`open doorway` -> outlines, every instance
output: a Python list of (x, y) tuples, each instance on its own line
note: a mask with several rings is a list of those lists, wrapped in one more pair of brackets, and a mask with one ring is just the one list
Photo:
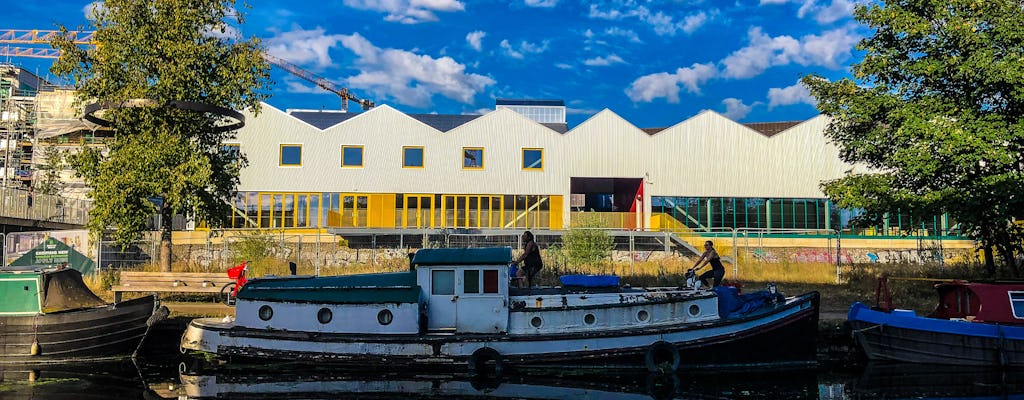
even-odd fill
[(642, 201), (643, 195), (642, 187), (643, 183), (643, 178), (594, 178), (572, 177), (570, 183), (570, 207), (572, 212), (590, 212), (603, 213), (607, 216), (606, 221), (609, 227), (617, 227), (629, 229), (635, 229), (643, 225), (642, 218), (638, 218), (637, 212), (642, 215), (643, 211)]

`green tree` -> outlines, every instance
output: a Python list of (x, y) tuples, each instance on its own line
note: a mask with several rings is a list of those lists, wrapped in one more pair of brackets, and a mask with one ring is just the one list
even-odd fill
[(823, 191), (841, 207), (866, 209), (868, 217), (876, 222), (887, 212), (899, 210), (921, 217), (946, 212), (983, 248), (988, 274), (995, 274), (994, 249), (1016, 275), (1015, 256), (1021, 252), (1022, 229), (1013, 222), (1024, 210), (1024, 74), (1024, 12), (1019, 1), (997, 0), (897, 0), (858, 5), (854, 17), (874, 32), (858, 44), (865, 58), (853, 66), (853, 78), (830, 82), (816, 75), (802, 79), (818, 102), (819, 111), (832, 118), (825, 134), (840, 146), (841, 159), (870, 167), (870, 173), (854, 174), (823, 184)]
[(568, 232), (562, 239), (563, 244), (561, 250), (566, 257), (569, 264), (575, 266), (599, 263), (609, 257), (614, 246), (613, 238), (608, 235), (599, 219), (586, 217), (575, 218)]
[(42, 152), (46, 162), (39, 166), (39, 170), (34, 185), (34, 190), (38, 193), (53, 195), (59, 195), (65, 185), (60, 175), (65, 166), (65, 154), (53, 145), (45, 148)]
[(115, 140), (103, 151), (85, 149), (68, 161), (90, 187), (94, 206), (88, 228), (97, 236), (114, 227), (112, 235), (122, 246), (136, 240), (147, 228), (152, 215), (161, 215), (160, 269), (170, 271), (172, 216), (185, 214), (216, 227), (222, 225), (230, 210), (229, 202), (238, 182), (238, 171), (246, 162), (219, 150), (223, 141), (233, 138), (234, 132), (217, 128), (231, 122), (218, 113), (192, 110), (182, 104), (195, 104), (258, 112), (270, 80), (258, 38), (235, 39), (224, 34), (233, 29), (228, 23), (232, 19), (244, 23), (232, 0), (107, 0), (93, 10), (88, 18), (95, 29), (95, 48), (81, 48), (60, 37), (51, 44), (63, 52), (51, 71), (72, 81), (82, 104), (96, 102), (114, 105), (101, 115), (115, 131)]

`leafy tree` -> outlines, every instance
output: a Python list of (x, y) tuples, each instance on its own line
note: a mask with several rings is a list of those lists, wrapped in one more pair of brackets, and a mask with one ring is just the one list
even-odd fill
[(238, 171), (246, 163), (220, 151), (221, 143), (235, 135), (216, 128), (228, 122), (219, 114), (186, 109), (180, 105), (187, 102), (239, 110), (259, 111), (261, 101), (269, 96), (264, 90), (269, 83), (268, 64), (263, 60), (259, 39), (230, 39), (228, 18), (243, 22), (232, 0), (106, 0), (102, 6), (93, 8), (89, 18), (96, 31), (94, 48), (79, 48), (66, 39), (58, 38), (52, 44), (63, 52), (51, 71), (74, 82), (79, 100), (84, 103), (107, 102), (117, 105), (99, 115), (115, 129), (115, 139), (105, 151), (86, 149), (68, 160), (90, 187), (94, 204), (88, 228), (96, 235), (114, 226), (113, 237), (124, 246), (138, 239), (154, 213), (161, 215), (160, 265), (162, 270), (170, 271), (172, 216), (186, 213), (215, 227), (222, 225), (230, 209), (229, 202), (238, 182)]
[(53, 195), (59, 195), (65, 186), (64, 182), (61, 178), (60, 173), (65, 167), (65, 154), (56, 147), (46, 147), (43, 151), (43, 156), (46, 160), (45, 164), (41, 165), (36, 180), (34, 190), (38, 193)]
[(569, 264), (577, 266), (597, 263), (609, 257), (614, 246), (613, 238), (609, 236), (605, 230), (600, 228), (606, 228), (598, 218), (581, 217), (574, 220), (572, 226), (562, 240), (563, 244), (561, 250), (568, 260)]
[(993, 248), (1016, 275), (1015, 255), (1021, 253), (1022, 228), (1012, 222), (1024, 211), (1024, 26), (1024, 12), (1019, 1), (997, 0), (900, 0), (860, 4), (855, 11), (855, 18), (873, 30), (873, 34), (859, 42), (858, 49), (864, 51), (864, 59), (853, 66), (853, 78), (830, 82), (816, 75), (802, 79), (818, 102), (819, 111), (832, 118), (825, 135), (839, 145), (842, 160), (869, 166), (871, 172), (846, 176), (823, 184), (823, 191), (841, 207), (863, 208), (876, 223), (885, 212), (901, 210), (919, 217), (948, 212), (984, 249), (987, 273), (994, 274)]

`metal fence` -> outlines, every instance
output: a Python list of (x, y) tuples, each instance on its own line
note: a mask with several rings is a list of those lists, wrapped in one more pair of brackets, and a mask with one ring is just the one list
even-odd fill
[(33, 193), (24, 189), (0, 186), (0, 216), (27, 220), (56, 222), (79, 225), (84, 225), (89, 219), (88, 211), (91, 207), (91, 201), (86, 200), (65, 198), (58, 196), (39, 193)]

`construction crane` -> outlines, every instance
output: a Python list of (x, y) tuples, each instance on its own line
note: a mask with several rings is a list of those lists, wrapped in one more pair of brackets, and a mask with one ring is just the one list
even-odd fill
[[(347, 112), (349, 100), (359, 104), (364, 111), (376, 106), (373, 101), (356, 97), (347, 88), (341, 87), (328, 80), (287, 61), (264, 52), (263, 57), (266, 61), (298, 77), (314, 84), (322, 89), (338, 95), (342, 101), (342, 110)], [(62, 32), (54, 30), (0, 30), (0, 44), (49, 44), (51, 40)], [(57, 49), (42, 48), (0, 47), (0, 57), (58, 58), (60, 54)], [(70, 31), (65, 34), (74, 44), (95, 45), (94, 37), (95, 31)]]

